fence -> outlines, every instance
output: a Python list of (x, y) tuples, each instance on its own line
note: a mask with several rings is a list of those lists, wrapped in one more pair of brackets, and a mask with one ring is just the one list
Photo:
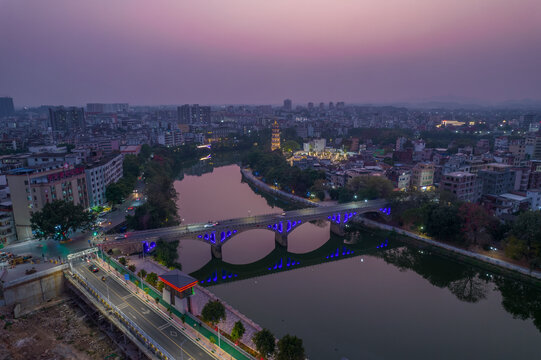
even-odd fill
[[(147, 283), (143, 285), (145, 293), (154, 299), (158, 298), (158, 303), (174, 315), (183, 321), (183, 323), (188, 325), (200, 334), (210, 340), (211, 337), (218, 341), (218, 335), (217, 331), (209, 327), (203, 323), (196, 317), (189, 313), (183, 314), (174, 307), (171, 306), (163, 300), (161, 292)], [(254, 359), (252, 356), (237, 346), (228, 339), (224, 337), (220, 337), (220, 348), (236, 359), (247, 360)], [(129, 274), (130, 282), (135, 285), (135, 280), (140, 281), (142, 280), (135, 274), (114, 259), (109, 257), (102, 252), (100, 252), (99, 257), (105, 262), (113, 267), (119, 274)], [(188, 333), (183, 332), (189, 337), (197, 343), (198, 339), (191, 337)]]
[(132, 321), (119, 309), (112, 303), (97, 289), (85, 280), (85, 277), (79, 273), (76, 269), (72, 269), (72, 271), (81, 285), (87, 289), (99, 301), (107, 307), (111, 309), (113, 313), (120, 321), (124, 323), (131, 332), (144, 343), (147, 348), (154, 352), (157, 356), (166, 360), (175, 359), (153, 339), (149, 336), (136, 324)]

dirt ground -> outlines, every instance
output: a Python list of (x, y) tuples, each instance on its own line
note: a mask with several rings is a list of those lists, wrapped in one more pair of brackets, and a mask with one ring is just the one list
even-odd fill
[(83, 360), (106, 359), (119, 359), (123, 358), (120, 352), (112, 341), (96, 327), (78, 307), (69, 300), (58, 305), (43, 309), (18, 319), (13, 318), (11, 308), (5, 307), (0, 307), (0, 360), (55, 359), (79, 359)]

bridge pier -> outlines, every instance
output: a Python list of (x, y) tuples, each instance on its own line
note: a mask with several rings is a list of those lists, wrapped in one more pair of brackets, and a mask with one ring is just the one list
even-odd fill
[(275, 232), (275, 241), (278, 245), (287, 249), (288, 243), (288, 237), (287, 233), (283, 233)]
[(338, 224), (333, 221), (331, 221), (330, 230), (330, 232), (335, 234), (339, 236), (344, 236), (345, 234), (344, 227), (344, 223)]
[(221, 245), (211, 245), (211, 249), (212, 257), (218, 259), (222, 259), (222, 249)]

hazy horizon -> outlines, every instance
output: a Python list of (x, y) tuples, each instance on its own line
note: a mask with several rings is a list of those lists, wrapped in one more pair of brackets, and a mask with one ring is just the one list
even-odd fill
[(541, 21), (541, 0), (470, 0), (444, 1), (419, 0), (412, 5), (399, 0), (380, 1), (312, 0), (257, 2), (248, 0), (181, 2), (166, 0), (152, 2), (120, 0), (113, 2), (102, 0), (75, 2), (68, 0), (5, 0), (0, 3), (0, 50), (0, 94), (14, 97), (15, 106), (64, 105), (82, 105), (93, 102), (122, 102), (144, 105), (195, 103), (206, 104), (279, 104), (288, 97), (296, 104), (343, 101), (347, 103), (374, 104), (445, 102), (495, 106), (508, 101), (541, 100)]

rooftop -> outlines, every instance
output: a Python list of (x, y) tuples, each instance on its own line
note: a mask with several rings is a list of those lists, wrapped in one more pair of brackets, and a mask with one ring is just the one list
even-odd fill
[(177, 269), (175, 269), (170, 271), (159, 276), (160, 280), (161, 280), (166, 284), (170, 286), (176, 290), (182, 292), (196, 285), (198, 280), (188, 275)]

